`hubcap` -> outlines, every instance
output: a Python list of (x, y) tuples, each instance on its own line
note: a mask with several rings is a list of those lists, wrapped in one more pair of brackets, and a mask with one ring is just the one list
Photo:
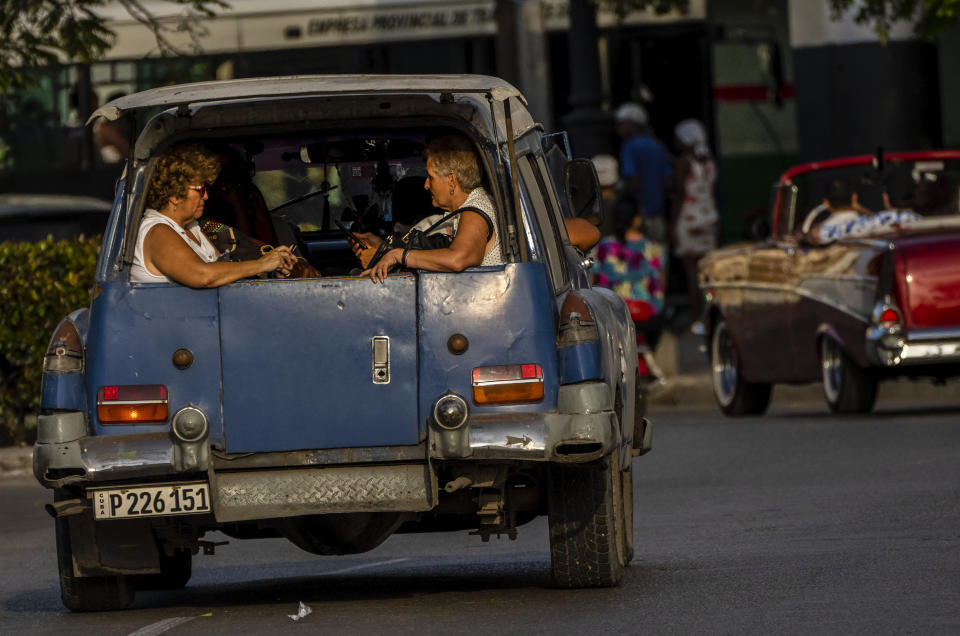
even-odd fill
[(821, 359), (823, 386), (825, 395), (828, 402), (833, 403), (837, 401), (839, 395), (841, 384), (841, 377), (843, 369), (843, 364), (842, 353), (836, 344), (831, 338), (824, 336), (821, 341)]
[(736, 355), (731, 345), (725, 323), (720, 322), (717, 326), (712, 339), (712, 349), (711, 354), (714, 391), (717, 399), (723, 406), (729, 405), (733, 399), (737, 380)]

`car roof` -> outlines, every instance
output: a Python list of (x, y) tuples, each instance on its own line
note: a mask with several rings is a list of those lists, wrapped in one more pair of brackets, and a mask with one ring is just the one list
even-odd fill
[(155, 88), (115, 99), (96, 110), (88, 119), (88, 123), (101, 116), (112, 121), (130, 111), (155, 107), (166, 107), (212, 101), (280, 97), (383, 93), (404, 94), (475, 93), (489, 93), (497, 102), (515, 96), (527, 104), (519, 90), (500, 78), (482, 75), (439, 75), (308, 75), (224, 80), (175, 85)]
[(61, 215), (67, 213), (110, 213), (112, 206), (111, 202), (93, 197), (85, 196), (46, 194), (0, 194), (0, 220), (25, 217), (37, 217)]

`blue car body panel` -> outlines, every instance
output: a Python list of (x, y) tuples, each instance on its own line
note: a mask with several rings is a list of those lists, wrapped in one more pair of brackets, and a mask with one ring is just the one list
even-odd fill
[[(377, 286), (367, 278), (315, 279), (240, 283), (220, 288), (220, 313), (224, 415), (227, 451), (233, 453), (388, 445), (416, 445), (423, 436), (417, 425), (416, 285), (413, 276), (396, 276)], [(374, 337), (389, 338), (389, 381), (374, 382), (372, 342)]]
[(46, 374), (42, 384), (41, 409), (72, 410), (83, 410), (86, 406), (86, 398), (84, 392), (83, 374), (78, 373), (71, 373), (67, 374)]
[[(222, 444), (223, 431), (220, 401), (220, 347), (218, 290), (199, 290), (172, 284), (138, 284), (126, 282), (102, 282), (102, 292), (92, 301), (88, 342), (98, 344), (87, 348), (86, 388), (93, 434), (169, 431), (169, 423), (130, 425), (104, 425), (96, 418), (97, 391), (101, 386), (160, 384), (167, 386), (170, 414), (189, 404), (199, 407), (208, 415), (211, 443)], [(173, 353), (182, 347), (191, 351), (194, 357), (193, 365), (183, 370), (176, 369), (172, 361)]]
[[(429, 414), (434, 402), (444, 393), (454, 392), (466, 398), (474, 412), (542, 412), (555, 408), (558, 387), (555, 339), (555, 306), (542, 263), (508, 264), (501, 268), (480, 268), (452, 274), (422, 272), (418, 274), (420, 293), (420, 413)], [(472, 371), (476, 366), (540, 363), (544, 377), (544, 399), (538, 403), (486, 406), (472, 405)], [(447, 344), (452, 334), (463, 334), (469, 342), (468, 350), (460, 355), (451, 354)]]

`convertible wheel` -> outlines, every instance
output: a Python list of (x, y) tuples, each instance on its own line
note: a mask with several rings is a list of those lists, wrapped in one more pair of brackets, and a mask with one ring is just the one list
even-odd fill
[(824, 335), (820, 342), (822, 375), (824, 395), (832, 413), (862, 413), (869, 412), (875, 404), (878, 384), (877, 378), (868, 372), (857, 367), (834, 339)]
[(55, 520), (57, 555), (62, 604), (68, 609), (75, 612), (114, 610), (127, 608), (134, 601), (134, 589), (128, 577), (122, 576), (79, 577), (74, 574), (73, 553), (68, 519), (60, 517)]
[(617, 464), (618, 452), (597, 463), (585, 466), (552, 466), (550, 472), (548, 525), (550, 537), (552, 576), (556, 586), (568, 588), (605, 587), (618, 585), (623, 577), (625, 560), (624, 513), (624, 500), (621, 493), (621, 473)]
[(758, 415), (763, 413), (769, 405), (772, 387), (770, 383), (751, 383), (744, 380), (740, 374), (737, 354), (732, 345), (726, 323), (723, 319), (719, 319), (714, 329), (711, 339), (711, 364), (714, 396), (719, 407), (727, 415)]

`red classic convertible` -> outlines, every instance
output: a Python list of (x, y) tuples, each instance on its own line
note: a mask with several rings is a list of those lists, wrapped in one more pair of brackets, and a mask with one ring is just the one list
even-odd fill
[[(773, 384), (822, 381), (826, 401), (834, 413), (868, 412), (874, 405), (879, 381), (900, 376), (944, 380), (960, 373), (960, 151), (923, 151), (858, 156), (797, 166), (785, 172), (775, 187), (769, 239), (729, 246), (711, 252), (700, 261), (700, 286), (706, 298), (705, 326), (716, 401), (726, 415), (762, 414), (767, 408)], [(848, 193), (844, 213), (825, 198), (839, 191)], [(850, 217), (833, 233), (816, 231), (833, 220)]]

